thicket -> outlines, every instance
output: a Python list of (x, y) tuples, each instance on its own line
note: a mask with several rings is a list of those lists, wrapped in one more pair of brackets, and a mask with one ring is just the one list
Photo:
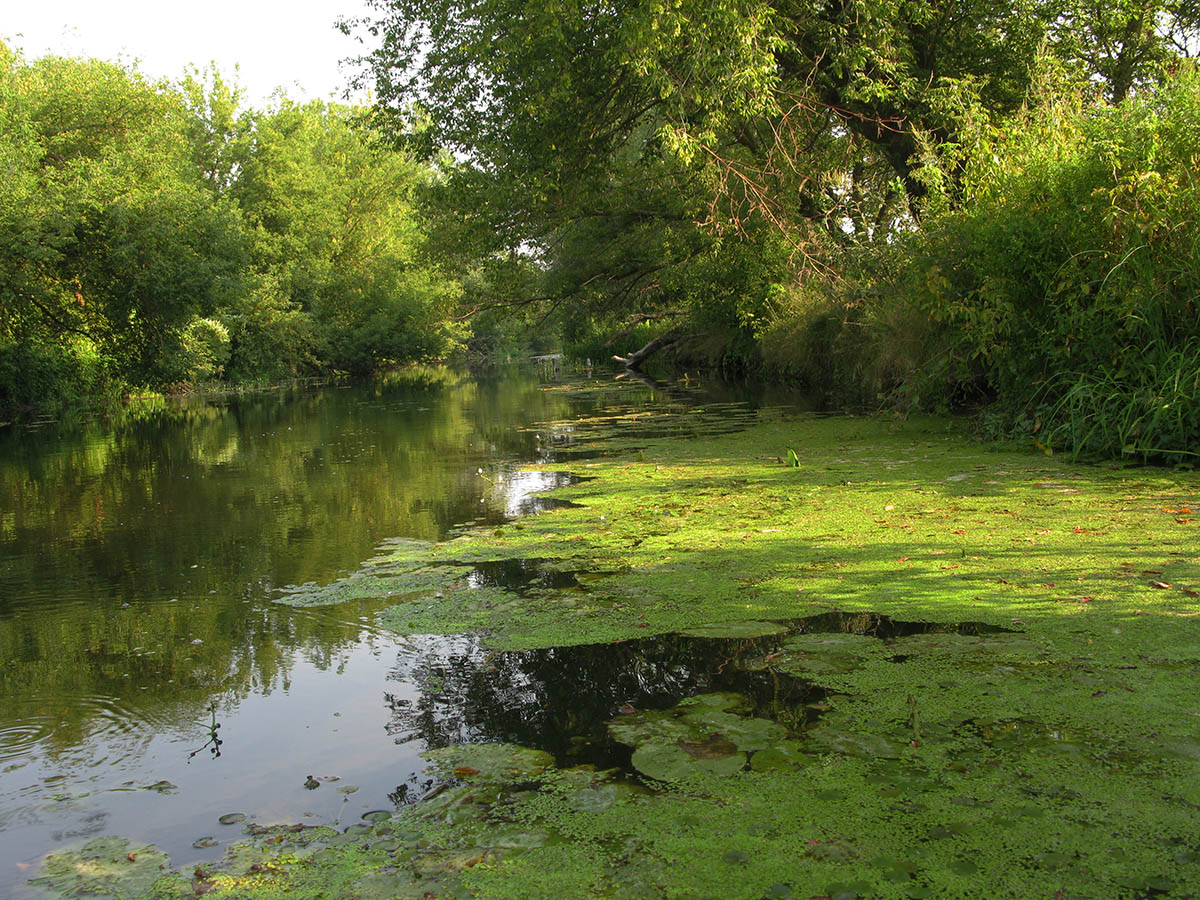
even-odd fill
[(920, 223), (891, 241), (847, 253), (839, 279), (809, 279), (795, 290), (762, 340), (766, 364), (857, 402), (892, 402), (907, 408), (947, 409), (956, 405), (988, 403), (986, 419), (994, 427), (1033, 435), (1042, 445), (1080, 454), (1185, 460), (1200, 455), (1200, 78), (1188, 65), (1154, 90), (1133, 96), (1114, 106), (1094, 101), (1080, 87), (1050, 87), (1039, 104), (970, 136), (969, 152), (961, 155), (962, 195), (954, 202), (934, 203)]
[(149, 83), (131, 68), (98, 61), (49, 57), (29, 62), (0, 44), (0, 335), (0, 409), (82, 402), (135, 390), (226, 380), (263, 381), (296, 375), (369, 372), (400, 362), (439, 357), (457, 340), (447, 314), (460, 288), (426, 253), (429, 240), (413, 194), (433, 176), (432, 168), (389, 146), (370, 125), (369, 111), (331, 104), (278, 101), (266, 110), (242, 110), (238, 93), (218, 76), (191, 75), (178, 84)]

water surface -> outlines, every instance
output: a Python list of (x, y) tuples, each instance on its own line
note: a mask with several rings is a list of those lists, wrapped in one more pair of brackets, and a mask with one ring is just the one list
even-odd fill
[[(432, 743), (505, 738), (500, 723), (522, 720), (494, 713), (514, 696), (477, 672), (482, 656), (475, 638), (403, 638), (377, 629), (367, 604), (297, 610), (271, 602), (286, 585), (329, 582), (351, 571), (388, 538), (443, 539), (454, 530), (535, 513), (553, 502), (541, 498), (587, 457), (606, 451), (592, 439), (614, 430), (634, 437), (687, 432), (700, 402), (712, 405), (722, 428), (755, 411), (738, 398), (603, 379), (570, 391), (518, 371), (485, 380), (425, 370), (357, 386), (327, 386), (138, 408), (121, 421), (0, 431), (0, 895), (16, 891), (45, 852), (103, 833), (156, 843), (179, 863), (216, 856), (241, 828), (217, 823), (227, 813), (244, 812), (259, 821), (353, 822), (365, 811), (409, 801), (423, 791), (419, 753)], [(428, 675), (439, 670), (471, 674), (474, 700), (458, 702)], [(676, 653), (672, 676), (708, 683)], [(553, 471), (521, 472), (523, 464), (550, 462)], [(196, 850), (194, 840), (215, 836), (218, 846)], [(214, 754), (213, 708), (222, 742)]]

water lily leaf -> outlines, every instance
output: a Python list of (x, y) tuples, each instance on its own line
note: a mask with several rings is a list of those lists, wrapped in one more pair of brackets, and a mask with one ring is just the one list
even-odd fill
[(814, 633), (793, 635), (783, 642), (782, 649), (806, 652), (819, 652), (836, 651), (866, 655), (883, 650), (883, 643), (873, 636), (854, 633), (831, 632), (833, 633)]
[(566, 799), (567, 805), (572, 809), (585, 812), (598, 812), (609, 808), (617, 802), (621, 795), (618, 784), (604, 784), (589, 787), (576, 791), (568, 795)]
[[(419, 755), (432, 764), (430, 770), (444, 777), (453, 776), (465, 781), (513, 781), (537, 776), (553, 765), (553, 757), (547, 752), (517, 745), (516, 744), (484, 744), (462, 745), (427, 751)], [(466, 774), (468, 770), (474, 770), (476, 774)]]
[(527, 849), (544, 846), (554, 840), (556, 835), (549, 830), (518, 824), (489, 824), (483, 835), (483, 846), (496, 849)]
[(228, 813), (219, 817), (218, 822), (223, 825), (230, 825), (244, 822), (247, 818), (245, 814), (241, 813)]
[(739, 753), (737, 745), (717, 734), (712, 734), (706, 740), (694, 741), (679, 740), (677, 744), (684, 752), (696, 759), (723, 759)]
[(354, 896), (360, 900), (415, 900), (428, 895), (429, 885), (424, 882), (416, 881), (406, 873), (375, 871), (365, 875), (354, 884)]
[(708, 709), (731, 712), (750, 709), (750, 703), (744, 695), (730, 692), (713, 692), (715, 693), (701, 694), (686, 698), (678, 704), (678, 708), (688, 710), (695, 709)]
[(1043, 646), (1028, 636), (1018, 633), (1006, 633), (979, 635), (965, 635), (954, 633), (931, 633), (902, 636), (891, 643), (893, 652), (904, 655), (926, 654), (948, 656), (971, 654), (986, 656), (1027, 658), (1040, 656), (1043, 652)]
[(792, 653), (779, 658), (773, 663), (774, 667), (789, 674), (806, 675), (841, 674), (849, 673), (862, 665), (863, 657), (856, 654), (837, 651), (816, 652)]
[(684, 636), (700, 638), (716, 638), (725, 639), (752, 638), (780, 634), (787, 630), (786, 626), (777, 623), (756, 621), (713, 623), (692, 627), (680, 632)]
[(735, 744), (739, 750), (747, 752), (765, 749), (786, 736), (786, 729), (780, 724), (763, 718), (753, 717), (738, 717), (722, 714), (720, 718), (713, 717), (703, 723)]
[(798, 741), (789, 740), (779, 742), (771, 746), (756, 752), (751, 756), (751, 770), (763, 772), (785, 770), (808, 764), (814, 761), (813, 755), (802, 750), (803, 744)]
[(704, 772), (720, 775), (730, 775), (741, 771), (745, 765), (745, 757), (740, 753), (720, 759), (697, 759), (676, 745), (649, 743), (637, 748), (632, 757), (633, 766), (641, 773), (657, 780), (668, 781), (685, 779)]
[(665, 744), (672, 744), (693, 735), (693, 728), (679, 716), (676, 709), (664, 711), (644, 711), (621, 717), (608, 723), (608, 729), (614, 740), (632, 747), (651, 742)]
[(817, 747), (831, 752), (866, 758), (898, 758), (903, 754), (904, 746), (903, 742), (879, 735), (839, 730), (823, 726), (810, 729), (807, 733), (808, 740)]
[(1159, 747), (1166, 755), (1200, 761), (1200, 740), (1181, 738), (1172, 738), (1160, 742)]

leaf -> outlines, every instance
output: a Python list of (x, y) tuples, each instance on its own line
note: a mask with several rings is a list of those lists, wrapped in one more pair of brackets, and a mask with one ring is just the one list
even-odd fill
[(500, 743), (451, 746), (423, 752), (419, 755), (431, 763), (431, 770), (440, 774), (453, 774), (460, 778), (469, 778), (475, 781), (513, 781), (538, 775), (553, 765), (553, 757), (547, 752), (516, 745)]
[(697, 759), (722, 759), (738, 754), (738, 749), (736, 744), (717, 733), (712, 733), (707, 739), (700, 741), (689, 741), (682, 739), (677, 740), (677, 746), (690, 756)]
[(904, 745), (900, 742), (884, 736), (846, 731), (823, 727), (809, 729), (807, 736), (817, 746), (826, 751), (865, 758), (900, 758), (904, 751)]
[(670, 781), (683, 779), (705, 772), (721, 775), (735, 774), (745, 768), (746, 758), (741, 753), (719, 759), (696, 759), (678, 746), (650, 743), (637, 748), (632, 757), (632, 763), (639, 772), (657, 780)]
[(1151, 581), (1150, 584), (1153, 587), (1157, 589), (1168, 589), (1171, 587), (1170, 583), (1159, 581)]

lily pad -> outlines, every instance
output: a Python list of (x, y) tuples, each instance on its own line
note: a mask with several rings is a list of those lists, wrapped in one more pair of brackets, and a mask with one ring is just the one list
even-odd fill
[(747, 702), (743, 695), (728, 693), (711, 693), (688, 698), (675, 707), (667, 710), (644, 711), (622, 716), (609, 723), (609, 731), (614, 739), (629, 746), (637, 747), (650, 743), (681, 746), (709, 744), (716, 739), (724, 739), (741, 752), (762, 749), (785, 736), (787, 729), (769, 720), (739, 715), (732, 711), (746, 708)]
[(712, 733), (707, 739), (696, 741), (679, 740), (676, 745), (693, 758), (713, 760), (722, 759), (736, 755), (739, 751), (736, 744), (717, 733)]
[(808, 730), (807, 736), (811, 744), (825, 751), (865, 758), (898, 758), (903, 754), (905, 745), (901, 741), (880, 735), (840, 730), (822, 726)]
[(667, 710), (645, 711), (621, 716), (609, 723), (610, 733), (615, 740), (635, 748), (632, 760), (634, 767), (645, 776), (665, 781), (676, 780), (704, 773), (725, 775), (742, 771), (745, 767), (748, 753), (765, 751), (784, 739), (788, 733), (783, 726), (767, 719), (744, 715), (749, 703), (743, 695), (730, 693), (712, 693), (694, 696)]
[(454, 777), (463, 781), (513, 781), (524, 778), (536, 777), (553, 765), (553, 757), (547, 752), (511, 744), (494, 743), (453, 746), (424, 752), (420, 755), (432, 764), (430, 770), (443, 777)]
[(791, 674), (806, 675), (844, 674), (851, 672), (863, 665), (863, 657), (856, 654), (833, 651), (795, 653), (785, 656), (774, 663), (776, 669)]
[(1021, 633), (1005, 633), (978, 635), (966, 635), (949, 632), (943, 633), (931, 632), (906, 636), (895, 639), (892, 643), (892, 652), (903, 655), (922, 655), (956, 656), (967, 654), (988, 657), (1012, 657), (1027, 658), (1041, 656), (1044, 652), (1043, 646), (1035, 640)]
[(756, 752), (750, 758), (751, 769), (755, 771), (782, 771), (809, 764), (814, 761), (814, 756), (801, 749), (805, 746), (799, 741), (790, 740), (778, 742), (771, 746)]
[(633, 747), (646, 743), (655, 743), (670, 744), (693, 735), (693, 729), (689, 723), (683, 721), (676, 708), (671, 710), (638, 712), (609, 722), (608, 729), (614, 740)]
[(854, 633), (834, 632), (830, 633), (812, 633), (793, 635), (783, 642), (782, 649), (809, 652), (823, 652), (832, 650), (865, 655), (880, 651), (883, 646), (881, 641), (873, 636)]
[(677, 745), (648, 743), (637, 748), (632, 757), (632, 763), (639, 772), (657, 780), (670, 781), (685, 779), (703, 773), (730, 775), (742, 771), (746, 763), (745, 755), (740, 753), (720, 758), (698, 758)]
[(684, 716), (684, 720), (702, 732), (707, 731), (710, 735), (719, 735), (735, 745), (738, 750), (748, 752), (765, 749), (786, 736), (787, 731), (782, 725), (766, 719), (757, 717), (742, 717), (724, 712), (716, 712), (707, 715), (689, 714)]
[(228, 813), (219, 817), (218, 822), (223, 825), (230, 825), (240, 823), (245, 821), (247, 817), (244, 813)]
[(610, 808), (621, 798), (620, 784), (602, 784), (581, 789), (570, 794), (566, 799), (567, 805), (572, 809), (584, 812), (598, 812)]
[(689, 637), (730, 639), (751, 638), (780, 634), (787, 630), (786, 626), (777, 623), (756, 621), (735, 622), (713, 623), (688, 628), (679, 633)]
[(860, 667), (864, 661), (872, 656), (882, 656), (885, 651), (883, 641), (869, 635), (842, 632), (824, 633), (816, 633), (792, 635), (785, 640), (778, 651), (750, 662), (746, 667), (750, 669), (772, 668), (784, 672), (801, 676), (848, 673)]

